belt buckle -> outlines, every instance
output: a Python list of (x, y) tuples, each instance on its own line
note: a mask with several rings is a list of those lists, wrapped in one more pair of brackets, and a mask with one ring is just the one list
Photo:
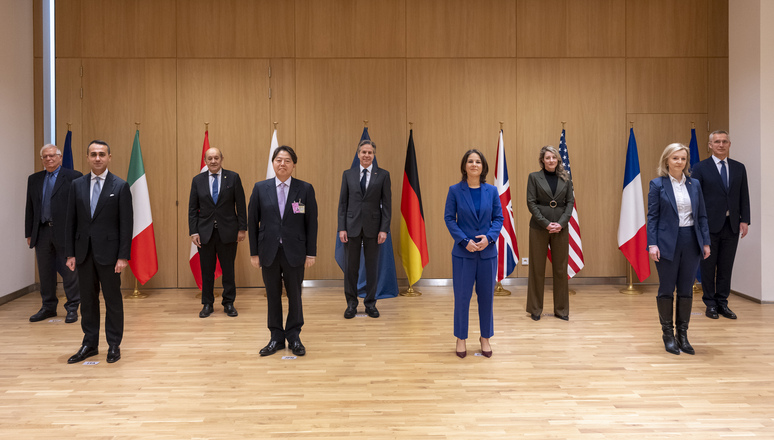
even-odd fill
[(556, 208), (558, 204), (557, 203), (555, 200), (551, 200), (549, 203), (549, 206), (552, 208)]

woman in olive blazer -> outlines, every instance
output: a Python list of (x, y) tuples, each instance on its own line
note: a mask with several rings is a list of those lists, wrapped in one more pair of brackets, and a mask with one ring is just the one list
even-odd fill
[(553, 298), (554, 316), (565, 321), (569, 319), (569, 295), (567, 270), (569, 247), (568, 223), (571, 217), (574, 201), (574, 192), (572, 182), (563, 166), (558, 152), (554, 146), (545, 146), (540, 150), (539, 161), (542, 170), (530, 174), (528, 178), (527, 191), (527, 204), (532, 217), (530, 221), (529, 238), (529, 274), (526, 310), (534, 321), (539, 320), (543, 309), (545, 270), (548, 248), (551, 250), (553, 275)]

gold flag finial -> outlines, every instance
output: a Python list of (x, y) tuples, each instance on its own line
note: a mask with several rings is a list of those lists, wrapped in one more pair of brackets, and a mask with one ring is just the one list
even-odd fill
[(694, 129), (695, 129), (695, 122), (693, 121), (691, 121), (691, 128)]
[(133, 123), (136, 125), (136, 130), (139, 130), (140, 123), (138, 122)]
[(66, 123), (68, 131), (71, 131), (71, 125), (73, 125), (69, 122)]
[(276, 131), (278, 123), (277, 121), (276, 121), (274, 122), (273, 123), (274, 128)]
[(363, 120), (364, 124), (364, 128), (365, 126), (367, 129), (368, 125), (368, 120)]
[(635, 121), (629, 121), (630, 125), (630, 128), (633, 128), (634, 122)]
[(502, 132), (503, 128), (504, 121), (499, 121), (500, 129)]
[(410, 130), (413, 130), (413, 122), (408, 122), (409, 126), (410, 126)]
[(205, 127), (205, 131), (208, 131), (208, 128), (209, 122), (204, 122)]
[(563, 131), (565, 128), (566, 121), (561, 121), (562, 129)]

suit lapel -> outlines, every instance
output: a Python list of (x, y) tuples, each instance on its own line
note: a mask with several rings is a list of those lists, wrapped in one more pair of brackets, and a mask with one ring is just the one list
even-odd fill
[(678, 213), (674, 191), (672, 185), (671, 179), (668, 177), (662, 177), (662, 185), (669, 201), (675, 212)]
[(107, 200), (113, 189), (113, 175), (108, 171), (107, 175), (103, 184), (101, 190), (98, 200), (92, 219), (96, 218), (107, 201)]
[(692, 179), (687, 177), (686, 180), (686, 187), (688, 191), (691, 202), (692, 210), (696, 212), (699, 205), (698, 198), (698, 194), (695, 185), (693, 185)]
[[(726, 195), (728, 191), (723, 182), (717, 165), (714, 160), (711, 155), (711, 157), (707, 159), (712, 169), (711, 175), (714, 182)], [(730, 169), (730, 163), (726, 159), (727, 171), (731, 170)]]
[(462, 181), (461, 185), (463, 196), (467, 203), (470, 210), (478, 221), (479, 215), (474, 205), (472, 198), (470, 189), (466, 181)]
[(270, 214), (276, 217), (276, 220), (279, 224), (281, 221), (279, 210), (279, 204), (277, 194), (276, 180), (271, 178), (265, 188), (265, 194), (269, 202), (270, 210), (273, 214)]
[[(547, 194), (551, 197), (553, 197), (553, 193), (552, 192), (543, 171), (537, 173), (537, 179), (538, 183), (543, 190)], [(558, 185), (557, 188), (558, 190)]]
[(565, 187), (566, 183), (561, 177), (557, 176), (557, 181), (556, 192), (552, 195), (556, 198), (559, 194), (563, 193), (562, 192)]
[(288, 196), (285, 205), (284, 216), (289, 216), (292, 212), (292, 203), (297, 197), (300, 189), (299, 184), (296, 179), (292, 179), (290, 187), (288, 192)]
[(52, 197), (56, 194), (59, 189), (63, 184), (63, 182), (65, 177), (65, 173), (64, 168), (60, 168), (58, 175), (55, 181), (54, 187), (52, 191)]

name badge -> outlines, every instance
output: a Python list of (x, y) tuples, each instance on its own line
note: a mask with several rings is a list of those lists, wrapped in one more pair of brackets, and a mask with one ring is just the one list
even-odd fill
[(305, 205), (299, 201), (297, 202), (293, 202), (292, 205), (293, 213), (296, 214), (305, 214)]

